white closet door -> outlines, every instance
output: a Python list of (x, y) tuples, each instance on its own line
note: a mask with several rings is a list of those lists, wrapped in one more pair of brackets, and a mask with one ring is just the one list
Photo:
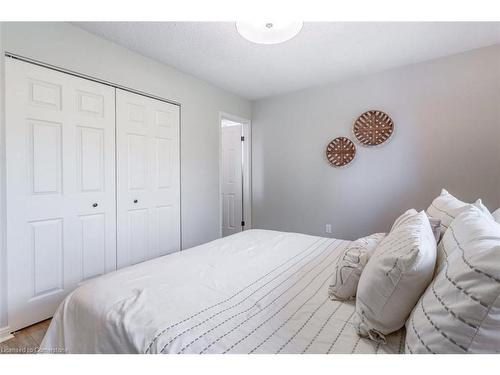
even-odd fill
[(117, 266), (122, 267), (180, 250), (180, 168), (179, 145), (179, 106), (171, 104), (140, 95), (117, 89), (116, 93), (117, 125)]
[(8, 294), (9, 325), (13, 331), (51, 316), (64, 296), (83, 281), (116, 269), (115, 165), (115, 117), (113, 88), (35, 65), (6, 58), (6, 139)]
[(222, 235), (225, 237), (242, 231), (242, 210), (243, 204), (242, 197), (242, 143), (241, 139), (242, 133), (242, 127), (240, 123), (239, 125), (225, 126), (222, 127), (222, 183), (221, 189), (222, 201)]

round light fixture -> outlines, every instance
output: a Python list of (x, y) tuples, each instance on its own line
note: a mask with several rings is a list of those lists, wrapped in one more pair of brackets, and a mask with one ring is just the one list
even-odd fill
[(303, 26), (303, 22), (236, 22), (236, 27), (239, 34), (246, 39), (252, 42), (260, 44), (275, 44), (284, 42), (293, 38), (299, 33)]

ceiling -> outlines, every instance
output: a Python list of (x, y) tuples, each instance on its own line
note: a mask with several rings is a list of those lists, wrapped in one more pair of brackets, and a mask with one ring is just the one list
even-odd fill
[(500, 23), (480, 23), (466, 22), (444, 23), (378, 23), (306, 22), (298, 35), (291, 40), (278, 45), (258, 45), (245, 40), (238, 34), (234, 23), (228, 22), (79, 22), (75, 25), (139, 53), (164, 63), (243, 97), (253, 100), (354, 77), (457, 53), (494, 44), (500, 43)]

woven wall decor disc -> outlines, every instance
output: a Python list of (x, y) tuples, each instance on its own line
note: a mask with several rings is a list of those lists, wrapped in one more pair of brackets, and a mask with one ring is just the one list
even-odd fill
[(383, 143), (392, 136), (394, 128), (394, 124), (392, 119), (384, 112), (377, 110), (371, 110), (362, 114), (355, 122), (353, 128), (354, 135), (361, 144), (367, 146), (375, 146)]
[(349, 139), (345, 137), (338, 137), (331, 141), (328, 145), (326, 149), (326, 156), (328, 160), (333, 166), (338, 167), (344, 166), (350, 163), (354, 158), (356, 153), (356, 149), (354, 143)]

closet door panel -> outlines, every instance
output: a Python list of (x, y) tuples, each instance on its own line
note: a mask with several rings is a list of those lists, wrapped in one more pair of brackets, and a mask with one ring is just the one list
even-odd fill
[[(110, 269), (106, 269), (107, 262), (106, 255), (107, 257), (106, 250), (108, 246), (107, 242), (106, 225), (106, 213), (97, 213), (99, 214), (81, 215), (79, 217), (80, 223), (78, 236), (81, 240), (80, 248), (82, 261), (81, 266), (81, 281), (84, 281), (106, 273)], [(108, 214), (114, 216), (112, 212)]]
[(153, 235), (154, 243), (154, 252), (159, 256), (180, 250), (180, 169), (179, 146), (179, 107), (174, 105), (152, 100), (153, 125), (152, 130), (154, 136), (152, 149), (154, 153), (153, 158), (152, 182), (153, 186), (152, 191), (155, 198), (153, 216), (153, 225), (156, 229)]
[(138, 263), (146, 260), (152, 257), (150, 253), (149, 238), (150, 237), (149, 228), (150, 221), (149, 214), (149, 210), (145, 207), (140, 209), (132, 209), (128, 211), (128, 241), (129, 249), (128, 254), (130, 264)]
[(29, 223), (30, 227), (30, 261), (28, 265), (32, 266), (33, 298), (40, 298), (52, 293), (59, 292), (64, 289), (64, 272), (63, 231), (63, 223), (62, 219), (48, 219)]
[(115, 139), (114, 92), (112, 88), (42, 67), (8, 58), (6, 62), (6, 140), (8, 295), (9, 324), (12, 329), (17, 329), (51, 316), (63, 297), (83, 280), (116, 268), (115, 178), (114, 167)]
[(29, 136), (29, 170), (33, 194), (61, 194), (62, 190), (62, 142), (61, 138), (62, 132), (62, 124), (60, 123), (35, 120), (29, 120)]
[(116, 95), (117, 111), (117, 204), (117, 265), (121, 267), (180, 250), (180, 180), (179, 135), (179, 107), (174, 105), (132, 93), (117, 89)]
[(147, 135), (129, 134), (127, 135), (128, 146), (126, 158), (128, 162), (128, 189), (131, 191), (143, 191), (147, 190), (149, 159), (149, 149), (148, 151), (149, 141)]
[(77, 126), (77, 140), (76, 144), (77, 150), (77, 184), (79, 192), (101, 192), (104, 190), (105, 170), (105, 143), (104, 129), (81, 126)]
[(115, 150), (115, 97), (114, 88), (82, 79), (76, 78), (71, 97), (71, 104), (74, 109), (73, 121), (75, 126), (73, 136), (75, 140), (75, 159), (74, 173), (76, 177), (75, 197), (74, 201), (76, 205), (75, 209), (78, 214), (75, 218), (75, 243), (78, 247), (79, 257), (78, 265), (79, 271), (75, 277), (78, 284), (116, 269), (116, 215)]

